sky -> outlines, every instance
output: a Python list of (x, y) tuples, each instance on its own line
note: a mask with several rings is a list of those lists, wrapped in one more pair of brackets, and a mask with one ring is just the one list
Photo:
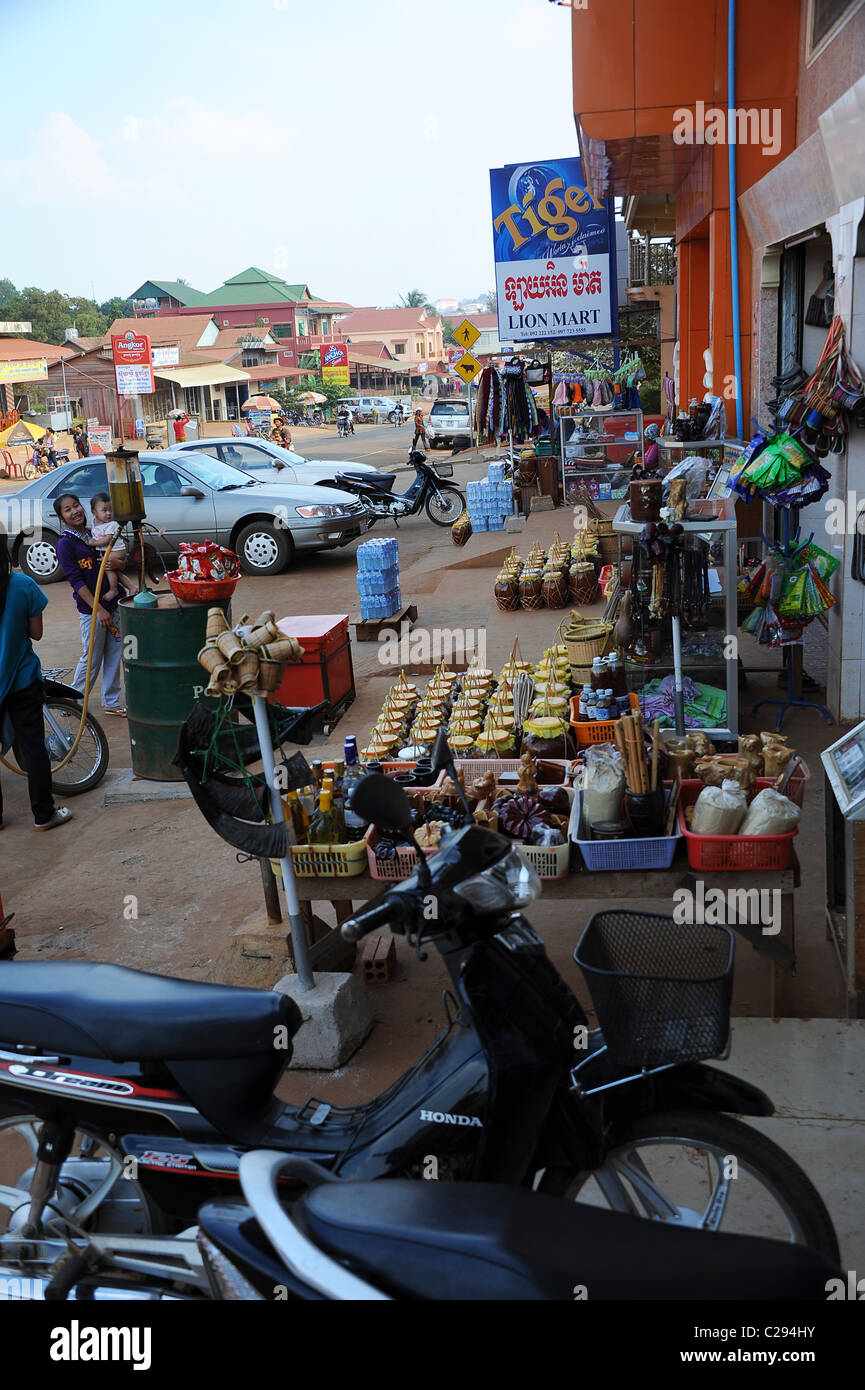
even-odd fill
[(206, 292), (251, 264), (309, 286), (314, 295), (362, 305), (387, 305), (415, 286), (432, 298), (472, 298), (494, 285), (488, 172), (491, 167), (578, 154), (571, 99), (570, 9), (538, 0), (174, 0), (125, 5), (108, 0), (2, 0), (3, 70), (17, 77), (0, 85), (0, 184), (6, 191), (0, 246), (0, 278), (97, 299), (128, 295), (146, 279), (181, 279)]

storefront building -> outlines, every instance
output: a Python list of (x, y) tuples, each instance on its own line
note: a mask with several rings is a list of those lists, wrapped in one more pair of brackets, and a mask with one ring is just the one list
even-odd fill
[[(676, 254), (676, 405), (712, 392), (726, 401), (728, 435), (752, 435), (752, 418), (769, 423), (765, 403), (776, 394), (771, 379), (796, 363), (813, 370), (827, 333), (804, 322), (810, 295), (834, 282), (834, 312), (843, 319), (848, 349), (861, 365), (865, 360), (865, 78), (865, 9), (860, 0), (764, 0), (760, 5), (734, 4), (735, 41), (728, 46), (728, 0), (659, 0), (650, 7), (633, 0), (612, 0), (572, 12), (574, 107), (581, 154), (594, 193), (625, 198), (632, 229), (655, 223), (661, 199), (674, 227)], [(865, 431), (852, 430), (845, 453), (833, 458), (831, 496), (802, 511), (801, 523), (841, 561), (835, 583), (840, 601), (829, 615), (830, 648), (827, 703), (835, 718), (858, 721), (865, 713), (865, 687), (861, 660), (865, 586), (850, 577), (854, 529), (840, 535), (827, 531), (827, 502), (855, 492), (865, 497)], [(737, 213), (731, 226), (731, 181)], [(596, 62), (600, 51), (610, 52), (610, 63)]]

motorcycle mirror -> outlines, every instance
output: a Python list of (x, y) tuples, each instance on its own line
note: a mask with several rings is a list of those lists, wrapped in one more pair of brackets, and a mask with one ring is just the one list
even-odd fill
[(351, 794), (350, 803), (351, 809), (364, 820), (386, 829), (397, 830), (407, 835), (412, 833), (410, 806), (404, 789), (392, 779), (380, 773), (368, 773), (357, 782)]

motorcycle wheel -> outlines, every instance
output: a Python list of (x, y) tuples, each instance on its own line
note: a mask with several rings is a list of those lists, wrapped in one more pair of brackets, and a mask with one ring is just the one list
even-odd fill
[[(72, 759), (55, 776), (54, 767), (62, 761), (74, 741), (80, 723), (81, 707), (77, 702), (56, 697), (49, 697), (44, 700), (45, 720), (45, 744), (52, 766), (52, 790), (61, 796), (76, 796), (95, 788), (104, 777), (109, 765), (109, 745), (103, 729), (94, 717), (88, 713), (80, 742)], [(19, 747), (13, 742), (13, 751), (20, 768), (24, 767)], [(56, 725), (56, 730), (49, 721), (47, 711)]]
[(426, 502), (426, 511), (429, 518), (433, 523), (443, 527), (449, 527), (456, 521), (465, 505), (464, 499), (459, 491), (451, 486), (443, 485), (438, 488), (438, 492), (431, 492)]
[[(76, 1130), (69, 1158), (64, 1162), (52, 1202), (57, 1220), (69, 1219), (68, 1233), (74, 1233), (72, 1223), (94, 1233), (157, 1235), (165, 1231), (162, 1215), (135, 1176), (126, 1176), (128, 1165), (124, 1165), (124, 1155), (97, 1132), (84, 1128)], [(23, 1102), (10, 1101), (0, 1106), (0, 1167), (6, 1180), (0, 1187), (0, 1266), (14, 1264), (3, 1249), (4, 1237), (18, 1231), (27, 1217), (27, 1204), (19, 1194), (29, 1194), (39, 1141), (42, 1120)], [(47, 1225), (52, 1213), (46, 1210), (42, 1223)]]
[(562, 1168), (546, 1169), (536, 1183), (537, 1190), (645, 1218), (708, 1231), (769, 1237), (811, 1248), (837, 1263), (840, 1259), (838, 1242), (830, 1215), (811, 1181), (787, 1153), (759, 1132), (726, 1115), (713, 1112), (682, 1111), (646, 1115), (626, 1126), (616, 1147), (609, 1151), (601, 1168), (575, 1174)]

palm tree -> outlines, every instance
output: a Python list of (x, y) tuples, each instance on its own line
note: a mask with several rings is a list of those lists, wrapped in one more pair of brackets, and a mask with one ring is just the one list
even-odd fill
[(425, 293), (414, 287), (405, 295), (400, 296), (403, 307), (420, 308), (429, 308)]

